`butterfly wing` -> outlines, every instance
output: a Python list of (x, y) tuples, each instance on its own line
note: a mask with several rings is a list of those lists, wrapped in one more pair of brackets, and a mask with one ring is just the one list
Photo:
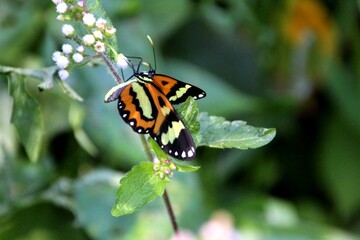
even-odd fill
[(155, 87), (152, 82), (144, 83), (138, 82), (134, 82), (121, 89), (119, 96), (118, 107), (119, 112), (124, 121), (131, 126), (134, 131), (140, 134), (144, 134), (149, 133), (150, 135), (166, 153), (176, 158), (183, 160), (192, 160), (195, 156), (195, 144), (189, 132), (179, 116), (166, 96)]
[(152, 131), (155, 125), (155, 119), (157, 115), (157, 110), (146, 92), (141, 84), (137, 82), (132, 83), (124, 87), (119, 95), (118, 107), (119, 113), (125, 122), (131, 126), (134, 131), (140, 134), (144, 134), (148, 133)]
[(195, 99), (199, 99), (205, 97), (206, 95), (205, 91), (197, 87), (187, 83), (178, 80), (166, 75), (159, 74), (155, 74), (152, 78), (153, 82), (153, 84), (159, 88), (169, 100), (172, 104), (178, 104), (183, 102), (190, 96), (194, 98)]
[(195, 144), (190, 133), (185, 126), (180, 117), (173, 107), (168, 98), (153, 85), (153, 83), (148, 83), (145, 85), (147, 90), (150, 94), (154, 104), (155, 108), (158, 110), (153, 131), (150, 132), (150, 136), (154, 138), (154, 139), (165, 152), (174, 157), (183, 160), (192, 160), (195, 156)]

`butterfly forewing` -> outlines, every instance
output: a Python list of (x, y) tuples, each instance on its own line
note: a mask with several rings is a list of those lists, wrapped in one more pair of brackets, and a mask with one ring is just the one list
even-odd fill
[(159, 74), (155, 74), (152, 78), (154, 85), (156, 85), (164, 94), (172, 104), (178, 104), (183, 102), (190, 96), (194, 98), (194, 99), (198, 99), (202, 98), (206, 96), (206, 93), (201, 89), (197, 87), (190, 84), (186, 83), (165, 75)]
[(151, 100), (145, 90), (140, 83), (134, 82), (123, 89), (119, 97), (118, 108), (120, 114), (124, 121), (130, 125), (134, 131), (141, 134), (145, 134), (151, 132), (155, 124), (157, 113), (157, 109), (153, 107), (153, 104)]

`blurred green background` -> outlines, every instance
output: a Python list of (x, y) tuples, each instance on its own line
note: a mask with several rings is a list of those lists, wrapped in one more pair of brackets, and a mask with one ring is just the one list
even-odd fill
[[(261, 148), (248, 151), (199, 148), (197, 160), (190, 164), (202, 166), (198, 172), (189, 174), (176, 173), (167, 188), (181, 229), (186, 229), (200, 238), (203, 227), (218, 210), (225, 211), (232, 220), (232, 230), (237, 232), (242, 239), (357, 239), (360, 232), (360, 0), (283, 0), (271, 1), (249, 0), (117, 0), (102, 0), (117, 30), (119, 50), (126, 55), (141, 56), (148, 62), (153, 63), (152, 51), (146, 37), (149, 33), (156, 45), (157, 71), (199, 86), (207, 92), (207, 97), (197, 102), (201, 111), (235, 120), (241, 119), (256, 127), (275, 127), (278, 134), (271, 143)], [(119, 180), (123, 174), (145, 158), (138, 137), (120, 118), (115, 103), (103, 104), (103, 96), (115, 84), (105, 66), (85, 67), (72, 72), (68, 84), (83, 97), (84, 102), (77, 102), (63, 94), (59, 86), (43, 92), (37, 91), (38, 79), (26, 79), (27, 89), (40, 106), (43, 135), (40, 158), (36, 163), (30, 161), (11, 122), (12, 100), (8, 93), (7, 77), (0, 74), (0, 239), (169, 239), (172, 231), (162, 199), (157, 199), (140, 211), (129, 216), (117, 218), (110, 216)], [(53, 65), (50, 55), (66, 41), (61, 33), (61, 23), (56, 20), (55, 5), (50, 1), (37, 0), (27, 1), (10, 1), (0, 0), (0, 64), (24, 68), (40, 68)]]

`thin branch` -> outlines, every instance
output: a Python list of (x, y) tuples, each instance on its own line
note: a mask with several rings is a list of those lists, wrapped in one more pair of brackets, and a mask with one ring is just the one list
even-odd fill
[(171, 221), (172, 227), (176, 235), (178, 232), (178, 224), (177, 224), (175, 215), (166, 190), (165, 190), (163, 195), (163, 199), (165, 203), (167, 211), (169, 215)]
[(151, 162), (153, 162), (153, 159), (150, 148), (149, 147), (149, 146), (145, 137), (145, 135), (141, 134), (143, 135), (140, 135), (141, 142), (143, 145), (144, 149), (147, 159)]
[(106, 64), (109, 68), (114, 78), (119, 84), (123, 82), (123, 81), (117, 72), (114, 66), (107, 55), (104, 53), (102, 53), (102, 58)]

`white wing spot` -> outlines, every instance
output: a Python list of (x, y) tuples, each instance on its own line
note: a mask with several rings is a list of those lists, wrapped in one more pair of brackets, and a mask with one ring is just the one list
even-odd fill
[(157, 137), (154, 137), (154, 140), (157, 141)]
[(171, 148), (168, 152), (171, 154), (172, 152)]
[(201, 98), (205, 96), (203, 94), (199, 94), (198, 97)]
[(192, 157), (194, 154), (192, 150), (189, 150), (188, 153), (188, 157)]
[(195, 151), (194, 147), (191, 147), (192, 152), (196, 152)]
[(195, 96), (192, 98), (196, 99), (199, 97)]
[(123, 114), (123, 118), (127, 117), (127, 114)]
[(178, 156), (178, 152), (176, 150), (174, 154), (176, 156)]
[(129, 122), (130, 126), (134, 126), (135, 122), (134, 124), (134, 121), (131, 121)]
[(139, 134), (140, 133), (142, 132), (142, 129), (139, 129), (137, 130)]
[[(144, 132), (147, 133), (149, 132), (149, 129), (148, 129)], [(156, 139), (155, 138), (155, 140), (156, 140)]]
[(161, 145), (162, 150), (164, 147), (164, 145)]
[(184, 150), (181, 155), (182, 158), (185, 158), (186, 156), (186, 154)]

